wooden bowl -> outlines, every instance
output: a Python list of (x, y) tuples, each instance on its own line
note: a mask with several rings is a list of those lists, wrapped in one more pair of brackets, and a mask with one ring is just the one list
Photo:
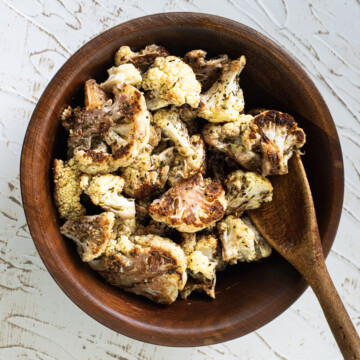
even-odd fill
[(91, 77), (100, 81), (106, 78), (106, 69), (113, 65), (113, 55), (121, 45), (128, 45), (137, 50), (152, 42), (164, 46), (173, 54), (182, 55), (188, 50), (201, 48), (206, 50), (210, 56), (225, 53), (234, 59), (243, 54), (247, 57), (247, 65), (241, 75), (241, 86), (244, 90), (247, 109), (258, 106), (277, 109), (292, 114), (307, 134), (307, 142), (303, 159), (313, 193), (324, 252), (328, 254), (336, 233), (341, 212), (344, 186), (342, 154), (335, 126), (326, 104), (313, 83), (295, 60), (276, 44), (257, 32), (237, 22), (216, 16), (193, 13), (167, 13), (142, 17), (119, 25), (101, 34), (84, 46), (70, 58), (54, 77), (44, 92), (32, 116), (24, 141), (21, 162), (21, 185), (24, 207), (30, 231), (43, 262), (57, 283), (74, 303), (99, 322), (120, 333), (139, 340), (156, 344), (172, 346), (194, 346), (207, 345), (233, 339), (251, 332), (268, 323), (289, 307), (303, 292), (307, 286), (301, 276), (284, 260), (276, 253), (261, 262), (233, 266), (218, 276), (215, 301), (202, 296), (191, 296), (187, 301), (179, 300), (170, 306), (159, 306), (144, 298), (127, 293), (108, 284), (79, 257), (72, 241), (62, 237), (59, 231), (60, 223), (52, 196), (52, 166), (54, 157), (64, 157), (66, 133), (59, 124), (59, 114), (66, 104), (82, 104), (84, 82)]

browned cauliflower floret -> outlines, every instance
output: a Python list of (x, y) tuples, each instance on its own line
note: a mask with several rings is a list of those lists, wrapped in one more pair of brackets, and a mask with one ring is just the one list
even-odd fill
[(85, 82), (85, 106), (86, 110), (92, 110), (90, 109), (100, 108), (105, 102), (109, 100), (108, 96), (100, 86), (94, 79), (90, 79)]
[(183, 250), (186, 256), (188, 256), (194, 251), (196, 243), (196, 233), (187, 233), (181, 232), (180, 235), (181, 240), (179, 244)]
[(189, 255), (187, 261), (188, 273), (190, 277), (184, 289), (181, 293), (182, 298), (186, 299), (192, 291), (204, 292), (211, 297), (215, 298), (216, 269), (218, 262), (218, 241), (214, 235), (204, 235), (199, 238), (193, 250)]
[(172, 104), (176, 106), (180, 106), (186, 103), (195, 108), (198, 106), (200, 99), (201, 84), (197, 81), (194, 73), (190, 66), (186, 64), (179, 58), (175, 56), (170, 56), (166, 57), (157, 57), (151, 67), (144, 75), (142, 85), (143, 89), (151, 91), (147, 100), (147, 105), (150, 110), (155, 110)]
[(101, 109), (96, 108), (88, 109), (77, 107), (70, 116), (62, 119), (63, 126), (69, 131), (68, 146), (68, 156), (72, 156), (75, 149), (80, 150), (84, 150), (86, 151), (92, 149), (102, 136), (107, 133), (114, 123), (110, 117)]
[(235, 264), (238, 262), (247, 262), (256, 261), (262, 258), (268, 257), (271, 253), (271, 246), (262, 237), (250, 220), (245, 217), (240, 218), (230, 215), (221, 220), (217, 225), (218, 231), (222, 245), (222, 256), (223, 260), (231, 264)]
[(109, 241), (113, 235), (112, 231), (114, 226), (115, 216), (112, 212), (106, 212), (99, 215), (89, 216), (82, 216), (67, 220), (60, 230), (62, 234), (75, 241), (79, 253), (83, 261), (86, 262), (90, 261), (102, 255)]
[(213, 124), (208, 124), (204, 126), (202, 133), (205, 142), (217, 150), (224, 153), (248, 170), (258, 170), (261, 166), (261, 155), (245, 148), (242, 142), (241, 134), (245, 131), (248, 125), (254, 118), (250, 115), (240, 115), (237, 121), (227, 123), (223, 125)]
[(112, 121), (106, 131), (102, 131), (100, 135), (101, 139), (111, 148), (111, 154), (104, 149), (94, 151), (91, 149), (87, 151), (78, 148), (73, 152), (79, 164), (79, 169), (85, 173), (92, 174), (103, 174), (116, 171), (120, 167), (125, 167), (131, 164), (149, 141), (150, 129), (150, 115), (146, 108), (145, 100), (142, 94), (133, 85), (125, 84), (118, 87), (113, 88), (115, 98), (113, 104), (104, 108), (106, 118)]
[(178, 291), (183, 289), (187, 279), (186, 268), (187, 264), (185, 255), (180, 246), (176, 244), (168, 238), (163, 238), (155, 235), (133, 236), (128, 237), (123, 235), (116, 240), (111, 240), (108, 245), (105, 253), (100, 261), (92, 262), (91, 266), (98, 271), (107, 281), (113, 285), (118, 286), (130, 292), (144, 296), (156, 302), (166, 304), (170, 304), (174, 302), (178, 295)]
[(55, 159), (53, 171), (54, 177), (54, 198), (57, 209), (61, 218), (73, 218), (79, 216), (84, 215), (86, 211), (84, 206), (80, 202), (80, 196), (82, 192), (80, 185), (80, 179), (81, 173), (77, 167), (76, 161), (73, 158), (64, 163), (62, 160)]
[(158, 154), (151, 155), (150, 152), (151, 148), (143, 151), (131, 165), (121, 170), (121, 174), (125, 180), (124, 192), (129, 196), (143, 199), (156, 196), (165, 186), (170, 168), (170, 166), (174, 158), (174, 148), (169, 148)]
[(165, 138), (172, 140), (177, 148), (178, 152), (185, 156), (190, 156), (194, 154), (191, 144), (190, 139), (186, 125), (180, 120), (179, 113), (178, 109), (173, 108), (171, 109), (163, 109), (159, 110), (154, 114), (153, 121), (157, 126), (161, 128), (164, 139)]
[(135, 204), (134, 199), (128, 199), (121, 195), (125, 183), (124, 179), (119, 176), (108, 174), (105, 175), (99, 175), (92, 177), (85, 175), (82, 176), (80, 186), (89, 197), (94, 204), (99, 206), (106, 210), (111, 211), (120, 218), (126, 219), (135, 218)]
[(115, 55), (115, 65), (118, 66), (127, 63), (131, 63), (142, 70), (142, 71), (147, 70), (148, 67), (151, 66), (154, 61), (156, 57), (166, 57), (170, 55), (168, 51), (164, 47), (153, 44), (147, 46), (143, 49), (138, 52), (131, 51), (130, 47), (126, 46), (122, 46)]
[(138, 88), (141, 86), (142, 78), (140, 71), (132, 64), (123, 64), (118, 66), (109, 68), (107, 71), (109, 76), (107, 80), (99, 85), (101, 88), (108, 92), (112, 92), (114, 86), (120, 86), (124, 84), (129, 84), (134, 86)]
[(272, 200), (273, 188), (269, 180), (266, 178), (254, 172), (245, 172), (241, 170), (236, 170), (228, 175), (224, 183), (226, 190), (226, 198), (228, 202), (226, 210), (226, 214), (236, 214), (236, 216), (240, 216), (246, 210), (255, 209), (261, 206), (262, 202), (268, 202)]
[(230, 61), (227, 55), (222, 55), (216, 58), (205, 60), (207, 52), (202, 50), (193, 50), (185, 54), (183, 61), (189, 65), (193, 70), (196, 76), (197, 80), (201, 83), (202, 87), (202, 91), (208, 90), (219, 77), (221, 74), (223, 66)]
[(198, 116), (203, 118), (211, 122), (228, 122), (235, 121), (239, 118), (239, 114), (244, 110), (244, 103), (243, 92), (239, 85), (239, 76), (245, 65), (246, 61), (245, 57), (241, 56), (240, 58), (224, 65), (222, 71), (220, 78), (204, 93), (200, 97), (201, 102), (199, 107), (200, 109)]
[(206, 167), (206, 151), (204, 142), (201, 135), (193, 135), (190, 139), (190, 145), (194, 155), (185, 156), (180, 153), (176, 153), (174, 159), (171, 169), (168, 176), (168, 182), (171, 186), (175, 186), (179, 182), (192, 176), (199, 172), (205, 175)]
[(261, 158), (261, 171), (263, 176), (278, 174), (285, 174), (289, 171), (287, 164), (294, 151), (298, 151), (305, 143), (305, 132), (300, 128), (298, 128), (294, 118), (288, 114), (273, 110), (268, 110), (255, 116), (247, 129), (242, 135), (242, 142), (246, 150), (260, 154)]
[(201, 174), (199, 173), (190, 178), (179, 183), (163, 194), (161, 198), (154, 201), (149, 207), (150, 216), (156, 221), (165, 223), (181, 232), (196, 232), (201, 230), (222, 218), (224, 216), (226, 205), (225, 193), (220, 183), (213, 182), (208, 179), (204, 180)]

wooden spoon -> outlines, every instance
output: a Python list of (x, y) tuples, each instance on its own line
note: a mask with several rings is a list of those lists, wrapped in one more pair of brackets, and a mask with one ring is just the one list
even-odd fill
[(271, 178), (274, 189), (273, 201), (266, 204), (257, 210), (248, 211), (248, 214), (263, 236), (272, 246), (302, 274), (312, 288), (318, 299), (338, 345), (345, 359), (360, 359), (360, 339), (338, 294), (327, 270), (323, 253), (312, 196), (307, 177), (300, 156), (296, 153), (289, 162), (289, 174), (281, 176), (275, 176)]

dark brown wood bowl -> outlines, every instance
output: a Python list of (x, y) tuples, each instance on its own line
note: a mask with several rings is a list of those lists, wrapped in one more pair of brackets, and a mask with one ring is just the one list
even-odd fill
[(135, 50), (152, 43), (163, 45), (173, 54), (182, 55), (188, 50), (201, 48), (207, 50), (210, 56), (225, 53), (234, 59), (243, 54), (247, 57), (247, 65), (241, 75), (241, 86), (244, 91), (247, 109), (258, 106), (276, 109), (291, 113), (308, 135), (303, 158), (313, 194), (324, 252), (328, 254), (336, 233), (341, 213), (344, 184), (342, 154), (335, 126), (326, 104), (314, 84), (295, 60), (276, 44), (261, 34), (237, 22), (216, 16), (194, 13), (166, 13), (143, 17), (119, 25), (101, 34), (84, 46), (70, 58), (54, 77), (44, 92), (32, 116), (24, 141), (21, 162), (21, 185), (24, 208), (30, 231), (40, 256), (53, 278), (74, 303), (99, 322), (120, 333), (139, 340), (156, 344), (172, 346), (196, 346), (212, 344), (232, 339), (249, 333), (268, 323), (284, 311), (303, 293), (307, 286), (302, 277), (283, 259), (276, 253), (261, 262), (233, 266), (217, 277), (216, 300), (210, 300), (204, 296), (192, 296), (187, 301), (179, 300), (170, 306), (160, 306), (140, 297), (125, 292), (108, 284), (78, 256), (73, 242), (63, 237), (59, 231), (60, 221), (52, 198), (52, 166), (54, 157), (65, 157), (66, 147), (66, 134), (59, 124), (59, 114), (66, 104), (82, 104), (84, 82), (91, 77), (100, 81), (106, 78), (106, 69), (112, 66), (114, 53), (122, 45), (129, 45)]

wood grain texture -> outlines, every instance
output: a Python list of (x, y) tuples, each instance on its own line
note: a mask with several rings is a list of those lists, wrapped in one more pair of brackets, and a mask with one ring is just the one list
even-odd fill
[[(280, 254), (302, 274), (317, 296), (326, 318), (344, 358), (351, 360), (360, 359), (360, 339), (343, 304), (333, 283), (326, 267), (314, 204), (311, 191), (305, 170), (299, 154), (295, 154), (289, 161), (289, 173), (285, 176), (277, 176), (272, 179), (274, 190), (273, 200), (258, 209), (249, 211), (248, 214), (263, 236), (274, 248)], [(342, 203), (333, 206), (332, 211), (336, 211), (342, 207)], [(334, 186), (334, 191), (339, 191), (336, 187), (342, 186), (342, 179), (338, 179), (338, 186)]]
[(117, 334), (98, 324), (73, 305), (49, 276), (37, 254), (28, 232), (20, 202), (18, 170), (21, 146), (26, 127), (35, 104), (51, 77), (70, 55), (93, 36), (121, 22), (138, 16), (165, 11), (203, 11), (228, 17), (257, 29), (283, 46), (298, 60), (312, 78), (326, 100), (337, 126), (344, 154), (346, 187), (343, 216), (336, 240), (327, 261), (329, 270), (358, 330), (360, 325), (359, 309), (360, 297), (359, 277), (360, 271), (360, 244), (357, 238), (360, 228), (360, 189), (359, 153), (360, 131), (359, 120), (360, 70), (358, 60), (360, 49), (360, 39), (356, 36), (355, 25), (360, 13), (359, 5), (355, 1), (343, 2), (309, 1), (305, 2), (283, 1), (227, 1), (222, 3), (205, 1), (160, 1), (144, 2), (86, 1), (80, 2), (48, 1), (44, 3), (35, 1), (22, 2), (6, 0), (1, 2), (1, 49), (6, 52), (0, 72), (0, 100), (3, 105), (0, 126), (2, 172), (0, 180), (0, 268), (0, 316), (2, 328), (0, 335), (0, 358), (59, 359), (166, 359), (170, 357), (176, 359), (236, 359), (240, 353), (244, 359), (300, 359), (304, 358), (339, 359), (340, 355), (324, 320), (319, 306), (315, 306), (315, 298), (310, 289), (285, 313), (255, 333), (227, 343), (202, 348), (184, 349), (172, 349), (144, 344)]

